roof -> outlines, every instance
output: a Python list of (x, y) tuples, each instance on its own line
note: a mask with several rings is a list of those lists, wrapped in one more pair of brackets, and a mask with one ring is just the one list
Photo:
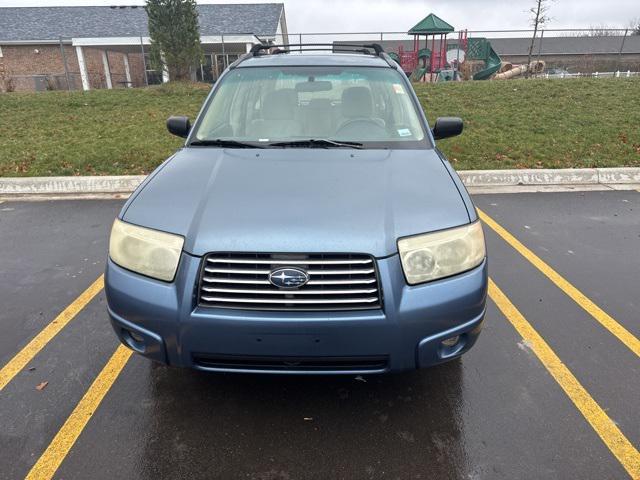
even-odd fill
[(329, 53), (317, 54), (319, 53), (293, 52), (290, 53), (286, 53), (267, 55), (260, 55), (245, 59), (237, 66), (240, 68), (246, 67), (267, 66), (279, 67), (286, 66), (347, 66), (370, 67), (385, 67), (390, 68), (389, 64), (379, 56), (361, 54)]
[[(70, 6), (68, 7), (0, 7), (0, 41), (12, 42), (40, 40), (45, 41), (73, 38), (127, 37), (148, 36), (147, 14), (142, 6), (113, 7), (105, 6)], [(214, 4), (198, 5), (200, 32), (202, 36), (226, 34), (252, 34), (264, 36), (275, 36), (284, 7), (283, 3), (266, 3), (264, 4)]]
[[(587, 37), (553, 37), (545, 35), (542, 41), (541, 55), (557, 55), (618, 54), (624, 36)], [(518, 37), (520, 38), (492, 38), (488, 39), (495, 51), (502, 56), (515, 56), (528, 55), (531, 38)], [(414, 40), (385, 40), (381, 42), (377, 40), (372, 40), (380, 43), (387, 52), (397, 52), (401, 44), (406, 52), (414, 49)], [(624, 47), (621, 53), (628, 54), (640, 54), (640, 35), (628, 35), (625, 40)], [(539, 37), (534, 44), (533, 55), (537, 56), (540, 44)], [(457, 39), (448, 39), (447, 44), (452, 47), (458, 44)], [(440, 44), (438, 39), (435, 39), (436, 51)], [(430, 39), (427, 47), (431, 48), (432, 43)], [(424, 42), (420, 42), (420, 48), (424, 48)], [(341, 42), (333, 42), (338, 44)]]
[(431, 13), (407, 32), (410, 34), (433, 34), (450, 33), (454, 31), (454, 27), (449, 24), (434, 14)]
[[(618, 54), (624, 38), (624, 47), (621, 53), (640, 53), (640, 36), (628, 35), (626, 39), (622, 36), (580, 37), (543, 37), (541, 51), (540, 47), (540, 38), (536, 39), (533, 50), (535, 56), (540, 50), (541, 55), (584, 54)], [(531, 42), (531, 38), (498, 38), (489, 40), (497, 54), (508, 56), (513, 55), (527, 55)]]

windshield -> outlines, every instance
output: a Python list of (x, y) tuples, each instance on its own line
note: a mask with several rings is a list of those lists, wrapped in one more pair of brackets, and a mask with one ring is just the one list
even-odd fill
[[(374, 148), (414, 148), (427, 146), (425, 132), (406, 82), (397, 70), (389, 68), (359, 67), (252, 67), (236, 68), (224, 76), (203, 113), (191, 144), (212, 142), (227, 141), (256, 143), (262, 146), (284, 147), (291, 145), (327, 148), (338, 148), (356, 145)], [(331, 140), (319, 142), (304, 142), (308, 140)]]

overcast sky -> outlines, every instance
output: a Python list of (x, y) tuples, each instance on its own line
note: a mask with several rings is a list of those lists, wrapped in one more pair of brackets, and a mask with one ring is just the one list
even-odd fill
[[(406, 31), (427, 14), (433, 12), (458, 29), (480, 30), (485, 29), (516, 29), (529, 28), (528, 10), (536, 0), (284, 0), (289, 32), (339, 32), (378, 31)], [(640, 17), (640, 0), (550, 0), (550, 14), (553, 18), (548, 28), (580, 28), (592, 26), (627, 27), (632, 19)], [(106, 5), (121, 5), (144, 4), (139, 0), (0, 0), (0, 6)], [(261, 0), (221, 0), (217, 1), (205, 0), (198, 3), (262, 3)]]

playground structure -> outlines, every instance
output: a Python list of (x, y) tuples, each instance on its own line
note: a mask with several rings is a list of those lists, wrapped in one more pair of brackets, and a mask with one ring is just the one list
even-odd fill
[[(449, 42), (447, 36), (455, 31), (454, 27), (432, 13), (409, 30), (408, 34), (413, 36), (413, 50), (407, 52), (401, 44), (397, 52), (390, 52), (390, 56), (397, 61), (413, 82), (437, 82), (442, 81), (502, 79), (514, 78), (529, 71), (533, 74), (541, 73), (544, 69), (544, 62), (536, 61), (528, 65), (514, 65), (502, 61), (500, 57), (486, 38), (467, 38), (467, 30), (459, 31), (457, 41)], [(424, 37), (424, 45), (421, 49), (422, 37)]]

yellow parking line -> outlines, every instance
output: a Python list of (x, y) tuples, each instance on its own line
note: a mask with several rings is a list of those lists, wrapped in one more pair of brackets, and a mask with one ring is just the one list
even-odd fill
[(25, 478), (29, 480), (40, 480), (51, 479), (71, 449), (92, 416), (96, 411), (107, 393), (131, 357), (132, 351), (120, 345), (94, 381), (42, 455)]
[(53, 338), (102, 290), (103, 286), (103, 275), (102, 275), (67, 307), (51, 322), (42, 330), (0, 370), (0, 392), (47, 344)]
[(489, 279), (489, 296), (535, 354), (544, 366), (564, 391), (591, 426), (633, 479), (640, 479), (640, 454), (598, 404), (590, 395), (550, 347), (492, 280)]
[(640, 340), (599, 307), (584, 294), (518, 240), (494, 220), (478, 208), (478, 213), (482, 221), (493, 230), (523, 256), (567, 295), (638, 356), (640, 356)]

